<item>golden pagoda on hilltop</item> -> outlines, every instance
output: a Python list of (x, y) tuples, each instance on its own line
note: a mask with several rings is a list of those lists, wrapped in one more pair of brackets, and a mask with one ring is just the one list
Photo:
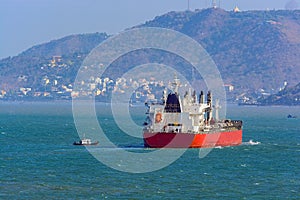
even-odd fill
[(240, 10), (236, 5), (235, 8), (232, 10), (236, 13), (241, 11)]

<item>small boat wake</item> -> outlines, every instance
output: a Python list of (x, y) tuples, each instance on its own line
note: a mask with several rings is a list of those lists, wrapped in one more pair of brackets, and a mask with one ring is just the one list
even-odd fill
[(130, 150), (143, 150), (145, 149), (144, 145), (119, 145), (117, 146), (103, 146), (89, 147), (89, 150), (96, 151), (100, 150), (111, 151)]
[(243, 142), (242, 145), (251, 145), (249, 146), (258, 145), (262, 143), (257, 141), (256, 142), (252, 140), (247, 141), (249, 142)]

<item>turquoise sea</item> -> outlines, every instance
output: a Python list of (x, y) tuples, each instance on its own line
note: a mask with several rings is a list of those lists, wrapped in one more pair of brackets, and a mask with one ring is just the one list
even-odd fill
[[(74, 123), (71, 104), (66, 102), (48, 103), (13, 103), (1, 102), (0, 110), (0, 199), (231, 199), (300, 199), (300, 107), (241, 107), (230, 104), (227, 108), (227, 117), (234, 119), (242, 119), (244, 123), (243, 145), (237, 147), (215, 148), (206, 157), (199, 159), (199, 149), (188, 149), (180, 158), (170, 165), (160, 170), (142, 174), (136, 174), (117, 171), (106, 166), (93, 157), (84, 147), (71, 145), (75, 140), (79, 140)], [(114, 151), (124, 148), (128, 150), (137, 149), (141, 152), (150, 150), (144, 149), (141, 140), (123, 136), (107, 111), (108, 106), (100, 103), (97, 107), (98, 117), (108, 131), (109, 136), (120, 147)], [(143, 124), (145, 108), (141, 106), (132, 107), (131, 115), (137, 123)], [(298, 115), (297, 119), (287, 119), (287, 114)], [(94, 147), (95, 151), (102, 148), (100, 140), (100, 146)]]

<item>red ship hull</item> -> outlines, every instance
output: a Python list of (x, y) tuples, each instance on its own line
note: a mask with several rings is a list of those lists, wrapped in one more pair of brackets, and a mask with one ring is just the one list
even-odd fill
[(152, 133), (144, 132), (144, 146), (152, 148), (208, 148), (216, 146), (222, 146), (220, 147), (229, 146), (236, 146), (242, 144), (242, 130), (236, 130), (234, 131), (207, 133), (192, 134), (188, 133), (164, 133), (166, 132)]

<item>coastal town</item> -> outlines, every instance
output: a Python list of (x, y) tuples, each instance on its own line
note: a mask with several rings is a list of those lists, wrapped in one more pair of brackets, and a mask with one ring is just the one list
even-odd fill
[[(109, 102), (111, 95), (115, 93), (122, 94), (131, 89), (132, 93), (131, 101), (136, 102), (155, 101), (161, 99), (164, 88), (168, 88), (170, 85), (170, 81), (155, 80), (155, 77), (141, 78), (135, 77), (127, 79), (123, 77), (116, 78), (91, 76), (88, 80), (79, 83), (80, 86), (87, 89), (83, 91), (77, 91), (74, 87), (74, 81), (75, 77), (70, 78), (63, 75), (62, 71), (71, 71), (78, 68), (79, 62), (57, 55), (44, 62), (38, 69), (43, 76), (33, 78), (26, 74), (19, 74), (16, 81), (16, 88), (10, 89), (0, 88), (0, 100), (31, 101), (71, 100), (73, 98), (88, 96), (95, 96), (97, 101), (105, 102)], [(272, 91), (266, 91), (262, 89), (258, 91), (252, 96), (244, 92), (239, 93), (232, 84), (226, 83), (225, 82), (224, 87), (226, 91), (228, 101), (245, 105), (257, 104), (257, 99), (264, 96), (270, 96)], [(272, 92), (273, 94), (282, 91), (287, 87), (288, 83), (286, 80), (282, 85), (283, 86)], [(81, 60), (81, 56), (76, 57)], [(33, 83), (32, 79), (36, 79)]]

